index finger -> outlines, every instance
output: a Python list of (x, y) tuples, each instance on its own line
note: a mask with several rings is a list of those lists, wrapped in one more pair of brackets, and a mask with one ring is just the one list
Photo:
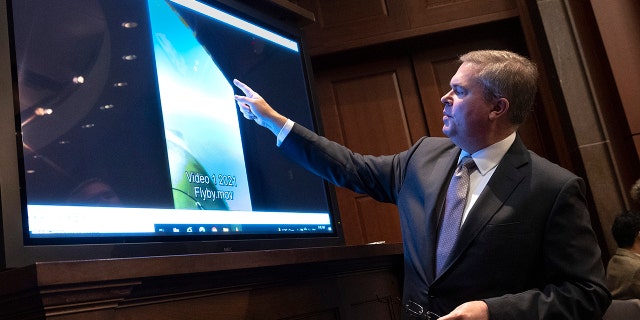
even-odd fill
[(240, 81), (236, 79), (234, 79), (233, 82), (239, 89), (243, 91), (245, 95), (249, 96), (253, 96), (255, 93), (250, 87)]

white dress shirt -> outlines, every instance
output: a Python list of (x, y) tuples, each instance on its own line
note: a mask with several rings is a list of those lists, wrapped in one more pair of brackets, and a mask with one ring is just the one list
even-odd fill
[[(514, 132), (506, 138), (490, 146), (471, 154), (471, 156), (476, 164), (477, 170), (473, 170), (470, 175), (469, 193), (462, 219), (463, 224), (468, 214), (468, 213), (475, 203), (479, 196), (486, 186), (501, 160), (516, 139), (516, 133)], [(461, 153), (458, 162), (465, 156), (470, 154), (463, 150)]]

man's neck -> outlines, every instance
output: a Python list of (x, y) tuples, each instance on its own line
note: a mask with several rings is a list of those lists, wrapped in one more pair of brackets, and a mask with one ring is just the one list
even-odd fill
[(626, 249), (635, 253), (639, 255), (640, 255), (640, 240), (636, 239), (636, 240), (632, 246)]

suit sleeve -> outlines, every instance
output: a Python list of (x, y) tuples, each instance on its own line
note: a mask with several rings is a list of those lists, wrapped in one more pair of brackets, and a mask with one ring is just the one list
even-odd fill
[(371, 156), (355, 153), (343, 146), (318, 135), (302, 126), (295, 124), (291, 132), (283, 142), (280, 147), (287, 157), (301, 166), (337, 186), (344, 187), (359, 193), (366, 194), (379, 201), (384, 202), (395, 203), (404, 174), (402, 163), (408, 152), (406, 151), (400, 154), (384, 156)]

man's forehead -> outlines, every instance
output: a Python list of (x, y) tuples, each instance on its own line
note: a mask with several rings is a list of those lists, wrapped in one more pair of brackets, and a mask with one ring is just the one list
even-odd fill
[(470, 63), (465, 62), (459, 67), (457, 71), (452, 77), (450, 81), (450, 86), (468, 86), (475, 82), (475, 76), (478, 71), (478, 67)]

